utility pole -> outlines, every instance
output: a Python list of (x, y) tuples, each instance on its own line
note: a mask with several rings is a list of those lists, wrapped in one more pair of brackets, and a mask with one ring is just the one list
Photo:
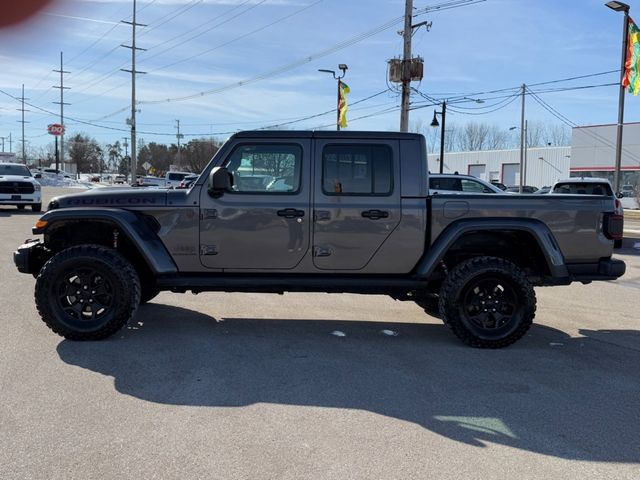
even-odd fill
[(524, 167), (523, 165), (524, 172), (523, 185), (527, 186), (527, 177), (528, 155), (528, 120), (525, 120), (525, 135), (524, 156)]
[(9, 153), (12, 153), (12, 134), (10, 131), (9, 138)]
[(403, 33), (404, 45), (402, 67), (402, 86), (401, 109), (400, 132), (408, 132), (410, 97), (411, 67), (411, 42), (413, 30), (412, 26), (413, 8), (413, 0), (405, 0), (405, 8), (404, 31)]
[[(64, 127), (64, 105), (71, 105), (64, 102), (64, 90), (71, 87), (64, 87), (64, 73), (71, 73), (63, 70), (63, 53), (61, 50), (60, 55), (60, 70), (52, 70), (55, 72), (60, 74), (60, 86), (52, 86), (60, 90), (60, 102), (52, 102), (55, 104), (60, 104), (60, 124)], [(60, 160), (64, 164), (64, 128), (60, 137)], [(58, 165), (56, 165), (56, 169), (58, 169)], [(64, 171), (64, 165), (63, 168)]]
[(521, 132), (520, 151), (520, 157), (519, 180), (519, 193), (523, 193), (524, 157), (524, 147), (526, 130), (525, 129), (525, 100), (526, 84), (522, 84), (522, 91), (521, 95), (522, 99), (521, 116), (521, 124), (520, 128)]
[(0, 137), (2, 140), (2, 151), (4, 154), (5, 150), (5, 138), (8, 138), (6, 137)]
[(125, 159), (127, 167), (130, 168), (130, 163), (127, 157), (128, 157), (128, 146), (129, 146), (127, 137), (123, 137), (123, 145), (125, 149)]
[(177, 140), (177, 163), (180, 167), (182, 166), (181, 161), (181, 160), (180, 139), (184, 137), (184, 135), (180, 133), (180, 120), (176, 120), (177, 126), (177, 136), (176, 134)]
[(16, 109), (22, 113), (21, 120), (17, 121), (22, 124), (22, 160), (26, 165), (25, 142), (25, 132), (24, 127), (25, 123), (31, 123), (24, 120), (24, 114), (30, 110), (25, 110), (24, 105), (25, 100), (29, 100), (24, 97), (24, 84), (22, 84), (21, 108), (22, 109)]
[(136, 51), (139, 50), (147, 50), (143, 48), (136, 47), (136, 26), (147, 26), (144, 24), (140, 24), (136, 23), (136, 0), (133, 0), (133, 15), (131, 23), (123, 20), (122, 23), (128, 24), (132, 26), (132, 45), (120, 45), (123, 47), (131, 49), (132, 55), (132, 65), (131, 69), (120, 69), (131, 74), (132, 81), (131, 84), (132, 88), (131, 101), (131, 118), (128, 120), (131, 128), (131, 184), (136, 183), (137, 161), (136, 132), (136, 74), (144, 74), (147, 72), (136, 71), (135, 67)]

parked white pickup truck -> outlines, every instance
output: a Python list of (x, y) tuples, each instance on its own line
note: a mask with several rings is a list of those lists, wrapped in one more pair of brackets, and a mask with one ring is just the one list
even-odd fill
[(34, 212), (41, 212), (41, 184), (33, 177), (31, 172), (26, 165), (17, 163), (0, 163), (0, 205), (14, 205), (23, 210), (28, 204)]

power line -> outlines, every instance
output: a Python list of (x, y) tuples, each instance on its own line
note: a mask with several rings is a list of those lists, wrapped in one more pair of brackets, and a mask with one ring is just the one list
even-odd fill
[(278, 19), (252, 31), (244, 34), (194, 55), (190, 56), (151, 70), (150, 73), (152, 73), (162, 69), (168, 68), (193, 59), (221, 48), (259, 32), (290, 18), (322, 2), (324, 0), (317, 0), (317, 1)]
[[(272, 70), (245, 80), (236, 82), (220, 87), (185, 96), (156, 100), (139, 101), (139, 104), (156, 104), (188, 100), (222, 92), (250, 84), (279, 75), (320, 58), (324, 57), (360, 42), (368, 38), (397, 25), (400, 21), (404, 20), (404, 15), (393, 19), (370, 30), (362, 33), (326, 49), (307, 56), (284, 65)], [(486, 0), (454, 0), (449, 2), (445, 2), (434, 6), (429, 6), (419, 10), (415, 14), (415, 16), (432, 11), (442, 11), (483, 2)]]
[[(229, 22), (266, 2), (268, 0), (259, 0), (242, 11), (224, 20), (214, 24), (205, 30), (182, 41), (172, 46), (153, 55), (144, 57), (144, 60), (147, 61), (157, 57), (165, 53), (207, 33), (216, 28)], [(206, 25), (211, 25), (211, 20), (207, 20), (206, 22), (195, 28), (181, 34), (171, 39), (162, 42), (150, 48), (150, 49), (154, 49), (171, 42), (200, 28)], [(253, 0), (245, 0), (244, 2), (234, 7), (224, 14), (218, 17), (219, 18), (236, 9), (239, 8), (252, 1)]]
[[(177, 17), (185, 13), (194, 7), (202, 3), (205, 0), (192, 0), (189, 4), (183, 5), (163, 16), (157, 19), (149, 25), (153, 24), (154, 26), (146, 30), (139, 35), (141, 36), (146, 35), (160, 27), (172, 21)], [(161, 23), (155, 25), (155, 22), (161, 22)], [(166, 21), (162, 22), (166, 17), (167, 19)]]
[[(562, 122), (569, 126), (574, 128), (580, 126), (562, 114), (538, 96), (537, 93), (527, 89), (532, 98), (546, 110)], [(582, 131), (594, 140), (598, 140), (602, 143), (611, 148), (615, 148), (615, 144), (596, 132), (586, 130)], [(631, 151), (625, 148), (621, 149), (633, 160), (640, 165), (640, 157)]]

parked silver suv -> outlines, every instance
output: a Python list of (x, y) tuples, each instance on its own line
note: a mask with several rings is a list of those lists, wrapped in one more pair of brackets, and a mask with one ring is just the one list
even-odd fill
[(429, 174), (429, 190), (431, 194), (504, 194), (505, 192), (496, 186), (485, 181), (469, 175), (461, 175), (456, 173), (454, 174)]

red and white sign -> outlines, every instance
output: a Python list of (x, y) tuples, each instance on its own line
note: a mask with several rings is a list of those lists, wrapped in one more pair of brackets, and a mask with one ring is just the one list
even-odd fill
[(48, 125), (48, 133), (52, 135), (59, 136), (63, 135), (65, 131), (65, 129), (64, 125), (60, 124), (52, 124)]

